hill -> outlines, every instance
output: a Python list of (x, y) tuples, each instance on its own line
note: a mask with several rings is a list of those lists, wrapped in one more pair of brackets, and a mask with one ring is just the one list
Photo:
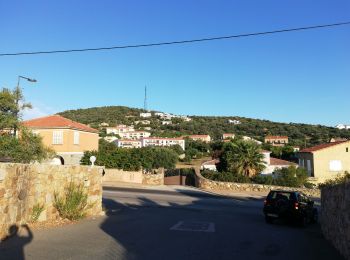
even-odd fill
[[(187, 122), (179, 118), (172, 119), (173, 124), (169, 125), (162, 125), (160, 119), (153, 115), (152, 118), (146, 119), (151, 121), (150, 125), (146, 125), (152, 128), (151, 133), (155, 136), (169, 137), (180, 136), (186, 134), (209, 134), (214, 139), (220, 139), (223, 133), (234, 133), (237, 135), (245, 135), (263, 141), (264, 136), (269, 135), (285, 135), (289, 137), (291, 144), (306, 147), (326, 142), (335, 137), (350, 139), (350, 130), (340, 130), (336, 128), (319, 125), (315, 125), (295, 123), (282, 123), (265, 120), (247, 118), (235, 116), (230, 117), (208, 116), (191, 116), (192, 120)], [(132, 108), (121, 106), (108, 106), (106, 107), (96, 107), (84, 109), (70, 110), (59, 113), (60, 115), (85, 124), (89, 124), (93, 127), (98, 128), (100, 123), (105, 122), (111, 125), (120, 124), (132, 124), (136, 121), (142, 120), (139, 115), (140, 112), (146, 112), (142, 109)], [(228, 120), (235, 120), (239, 120), (241, 124), (235, 125), (228, 122)], [(145, 126), (137, 125), (136, 128), (142, 129)]]

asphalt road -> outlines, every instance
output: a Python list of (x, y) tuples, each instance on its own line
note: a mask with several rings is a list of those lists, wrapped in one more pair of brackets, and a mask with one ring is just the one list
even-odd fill
[(322, 237), (319, 225), (312, 225), (305, 228), (300, 228), (281, 222), (270, 225), (265, 223), (262, 213), (262, 200), (248, 199), (240, 196), (236, 198), (225, 198), (182, 187), (175, 187), (158, 190), (119, 188), (104, 189), (104, 202), (107, 212), (107, 216), (82, 221), (77, 224), (45, 230), (38, 230), (32, 231), (32, 237), (25, 232), (0, 244), (0, 259), (179, 259), (324, 259), (342, 259), (333, 247)]

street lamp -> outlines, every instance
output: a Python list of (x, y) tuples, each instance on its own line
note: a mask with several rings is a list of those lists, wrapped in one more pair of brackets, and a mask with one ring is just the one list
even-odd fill
[[(21, 95), (20, 80), (23, 79), (27, 80), (28, 82), (35, 83), (38, 81), (35, 79), (30, 78), (22, 76), (19, 75), (18, 78), (17, 86), (15, 91), (16, 97), (16, 109), (15, 116), (18, 121), (18, 118), (20, 110), (19, 105), (19, 101), (21, 97)], [(14, 131), (14, 136), (16, 136), (17, 131), (17, 127), (15, 124)]]

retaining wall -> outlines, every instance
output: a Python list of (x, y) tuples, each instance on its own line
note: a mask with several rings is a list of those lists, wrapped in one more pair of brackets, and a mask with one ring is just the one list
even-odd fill
[(54, 193), (63, 193), (64, 189), (72, 182), (84, 185), (86, 191), (88, 195), (88, 203), (90, 206), (87, 212), (87, 216), (98, 215), (102, 214), (102, 177), (103, 167), (77, 166), (55, 165), (33, 164), (0, 163), (0, 240), (8, 235), (9, 227), (13, 225), (19, 226), (31, 221), (34, 205), (43, 205), (44, 209), (39, 218), (39, 221), (54, 220), (59, 218), (59, 214), (54, 206)]
[(346, 259), (350, 259), (350, 182), (345, 183), (334, 186), (326, 187), (321, 188), (321, 215), (320, 219), (322, 231), (327, 240), (329, 240), (339, 251)]
[(205, 178), (200, 174), (200, 170), (195, 168), (196, 176), (196, 187), (208, 190), (217, 190), (232, 191), (241, 192), (248, 191), (246, 192), (253, 191), (264, 192), (268, 193), (271, 190), (279, 189), (288, 190), (299, 191), (304, 193), (309, 196), (314, 197), (320, 197), (320, 189), (313, 189), (295, 188), (289, 187), (277, 186), (258, 184), (243, 183), (223, 182), (210, 180)]

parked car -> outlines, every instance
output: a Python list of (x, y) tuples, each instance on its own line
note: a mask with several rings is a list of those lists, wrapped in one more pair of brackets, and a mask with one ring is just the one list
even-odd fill
[(271, 190), (268, 195), (264, 202), (264, 206), (263, 210), (265, 217), (266, 223), (272, 223), (276, 219), (284, 219), (296, 222), (302, 226), (312, 223), (317, 222), (318, 215), (318, 211), (314, 206), (314, 201), (310, 200), (306, 195), (300, 192), (293, 191), (277, 190)]

